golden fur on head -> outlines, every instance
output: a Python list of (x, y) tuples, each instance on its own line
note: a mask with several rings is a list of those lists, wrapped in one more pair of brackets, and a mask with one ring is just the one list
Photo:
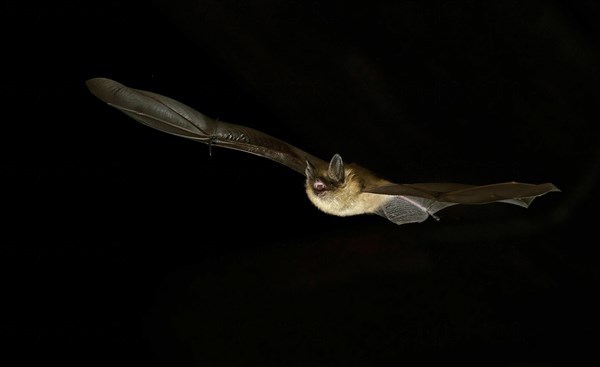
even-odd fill
[(381, 181), (367, 171), (356, 165), (350, 165), (345, 168), (345, 177), (344, 182), (330, 191), (326, 191), (319, 195), (315, 194), (313, 189), (311, 180), (307, 177), (306, 186), (306, 192), (309, 199), (317, 208), (326, 213), (339, 216), (349, 216), (373, 212), (380, 206), (382, 202), (388, 199), (386, 196), (361, 192), (366, 185), (365, 177), (369, 181)]

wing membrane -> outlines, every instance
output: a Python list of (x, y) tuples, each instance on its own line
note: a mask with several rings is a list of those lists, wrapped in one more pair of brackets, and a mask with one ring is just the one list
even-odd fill
[(87, 81), (87, 86), (94, 95), (111, 106), (119, 110), (140, 123), (161, 131), (214, 146), (219, 146), (246, 152), (270, 159), (286, 166), (304, 175), (306, 164), (306, 159), (310, 160), (314, 165), (325, 166), (326, 162), (291, 145), (281, 140), (251, 128), (215, 120), (202, 114), (189, 106), (167, 97), (150, 92), (134, 89), (112, 80), (104, 78), (95, 78)]

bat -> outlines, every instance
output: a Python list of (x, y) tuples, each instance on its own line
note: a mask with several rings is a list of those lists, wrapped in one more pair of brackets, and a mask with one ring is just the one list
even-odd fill
[(430, 216), (438, 220), (436, 213), (445, 208), (459, 204), (485, 204), (497, 202), (512, 204), (527, 208), (536, 197), (561, 190), (551, 183), (533, 184), (514, 182), (499, 183), (482, 186), (452, 183), (431, 183), (397, 184), (381, 178), (355, 163), (346, 164), (338, 153), (329, 162), (325, 161), (281, 140), (251, 128), (209, 118), (190, 107), (170, 98), (150, 92), (131, 88), (112, 80), (104, 78), (94, 78), (86, 81), (89, 91), (104, 102), (143, 124), (164, 132), (207, 144), (211, 153), (214, 146), (237, 150), (260, 156), (282, 164), (305, 176), (305, 191), (310, 201), (324, 213), (343, 217), (364, 214), (377, 214), (397, 224), (424, 222)]

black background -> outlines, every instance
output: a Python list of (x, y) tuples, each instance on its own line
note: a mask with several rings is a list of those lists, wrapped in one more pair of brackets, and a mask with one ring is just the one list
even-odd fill
[[(547, 366), (598, 359), (598, 254), (595, 208), (600, 158), (598, 120), (600, 51), (597, 4), (590, 1), (433, 1), (311, 1), (159, 0), (152, 2), (91, 1), (2, 2), (3, 63), (0, 180), (2, 187), (2, 344), (23, 363), (56, 361), (65, 365), (360, 365), (460, 363), (464, 365)], [(361, 163), (386, 178), (402, 183), (448, 181), (481, 184), (514, 180), (533, 183), (552, 182), (563, 190), (537, 199), (528, 210), (501, 204), (473, 207), (452, 207), (439, 213), (442, 220), (399, 226), (375, 216), (340, 218), (323, 215), (305, 199), (302, 176), (266, 159), (217, 148), (210, 157), (206, 146), (148, 129), (100, 102), (85, 89), (85, 79), (101, 76), (177, 99), (210, 116), (259, 129), (326, 159), (339, 152), (346, 161)]]

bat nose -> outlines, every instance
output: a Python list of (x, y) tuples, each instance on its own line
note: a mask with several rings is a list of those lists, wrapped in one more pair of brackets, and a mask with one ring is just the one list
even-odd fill
[(318, 191), (322, 191), (326, 189), (326, 185), (320, 180), (316, 180), (313, 185), (314, 189)]

